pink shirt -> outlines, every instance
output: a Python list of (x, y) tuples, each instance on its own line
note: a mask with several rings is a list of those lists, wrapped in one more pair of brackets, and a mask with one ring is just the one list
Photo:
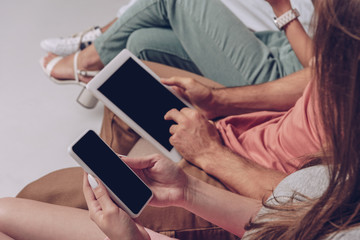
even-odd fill
[(293, 108), (286, 112), (278, 112), (264, 111), (228, 117), (217, 122), (217, 127), (226, 145), (235, 152), (246, 158), (254, 161), (265, 167), (279, 170), (287, 173), (291, 173), (295, 171), (304, 164), (304, 160), (299, 158), (306, 155), (317, 153), (320, 149), (320, 143), (319, 132), (316, 127), (318, 122), (315, 115), (314, 106), (314, 102), (312, 94), (312, 88), (313, 84), (309, 83), (304, 92), (302, 97), (298, 100)]

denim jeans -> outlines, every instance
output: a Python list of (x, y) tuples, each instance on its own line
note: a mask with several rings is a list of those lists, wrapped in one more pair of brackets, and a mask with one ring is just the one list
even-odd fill
[(255, 33), (250, 31), (230, 10), (217, 0), (139, 0), (124, 13), (106, 32), (95, 41), (95, 47), (105, 65), (114, 58), (122, 49), (127, 48), (141, 59), (158, 62), (191, 71), (202, 75), (226, 86), (240, 86), (260, 83), (274, 80), (301, 69), (301, 65), (291, 48), (283, 32), (275, 31), (259, 32)]

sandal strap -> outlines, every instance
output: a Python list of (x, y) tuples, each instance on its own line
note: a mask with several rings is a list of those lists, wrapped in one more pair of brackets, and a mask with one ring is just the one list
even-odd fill
[(82, 50), (81, 46), (82, 44), (83, 36), (84, 38), (85, 34), (89, 32), (98, 29), (96, 28), (100, 28), (98, 26), (94, 26), (90, 28), (89, 29), (82, 32), (78, 34), (79, 38), (80, 36), (78, 49)]
[(78, 75), (78, 68), (77, 64), (78, 60), (78, 56), (80, 52), (81, 51), (77, 51), (74, 56), (74, 78), (77, 83), (80, 83)]
[(64, 58), (60, 56), (56, 56), (58, 57), (53, 58), (46, 66), (44, 70), (45, 70), (45, 71), (48, 76), (52, 76), (51, 75), (52, 70), (57, 63)]
[(92, 77), (96, 76), (97, 73), (99, 73), (99, 71), (93, 71), (81, 70), (77, 70), (77, 73), (82, 76), (87, 77)]
[(78, 58), (80, 51), (77, 51), (74, 56), (74, 78), (77, 83), (81, 83), (80, 82), (78, 75), (80, 75), (86, 77), (93, 77), (100, 71), (94, 71), (96, 70), (91, 71), (83, 70), (79, 70), (78, 68), (77, 61), (78, 63)]
[(84, 31), (73, 34), (71, 37), (80, 37), (84, 35), (89, 32), (98, 28), (101, 28), (98, 26), (95, 26), (91, 27), (88, 29)]

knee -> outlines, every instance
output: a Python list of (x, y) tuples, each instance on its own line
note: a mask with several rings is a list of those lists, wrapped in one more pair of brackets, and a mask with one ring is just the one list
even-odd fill
[(145, 60), (149, 60), (151, 59), (147, 59), (148, 57), (146, 53), (148, 50), (152, 48), (152, 41), (148, 36), (147, 32), (149, 32), (149, 29), (139, 29), (131, 34), (128, 39), (127, 43), (126, 48), (136, 56), (141, 59)]
[(17, 194), (16, 198), (28, 199), (33, 200), (44, 202), (50, 202), (51, 199), (56, 199), (56, 193), (55, 189), (57, 189), (57, 188), (51, 179), (51, 175), (54, 173), (50, 173), (50, 174), (40, 178), (32, 182), (27, 185)]
[(19, 198), (30, 199), (35, 200), (39, 200), (37, 199), (36, 198), (37, 192), (38, 194), (40, 189), (41, 190), (37, 183), (37, 181), (33, 181), (35, 182), (32, 182), (27, 185), (18, 193), (16, 197)]
[(21, 192), (15, 197), (29, 199), (53, 204), (73, 207), (86, 209), (87, 207), (82, 191), (82, 183), (83, 171), (79, 166), (74, 168), (69, 168), (56, 171), (49, 174), (29, 184), (21, 190)]
[(143, 60), (152, 61), (158, 61), (164, 54), (168, 54), (183, 55), (184, 53), (182, 49), (181, 44), (174, 33), (171, 29), (161, 28), (144, 28), (135, 31), (130, 35), (128, 39), (126, 48), (132, 52), (136, 56)]
[(8, 220), (12, 213), (16, 212), (14, 198), (8, 197), (4, 198), (0, 198), (0, 233), (5, 231), (5, 224), (10, 221), (8, 221)]

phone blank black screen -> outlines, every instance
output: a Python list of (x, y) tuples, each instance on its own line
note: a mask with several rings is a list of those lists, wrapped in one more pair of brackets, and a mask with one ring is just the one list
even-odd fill
[(170, 136), (169, 129), (173, 122), (164, 120), (164, 115), (173, 108), (180, 110), (187, 106), (175, 96), (152, 76), (132, 59), (130, 57), (107, 81), (97, 89), (103, 94), (121, 110), (155, 139), (164, 147), (169, 151), (173, 148), (169, 141)]
[(150, 189), (141, 181), (115, 153), (100, 139), (96, 133), (92, 131), (89, 131), (71, 148), (85, 163), (113, 192), (133, 213), (137, 214), (148, 200), (152, 194)]

